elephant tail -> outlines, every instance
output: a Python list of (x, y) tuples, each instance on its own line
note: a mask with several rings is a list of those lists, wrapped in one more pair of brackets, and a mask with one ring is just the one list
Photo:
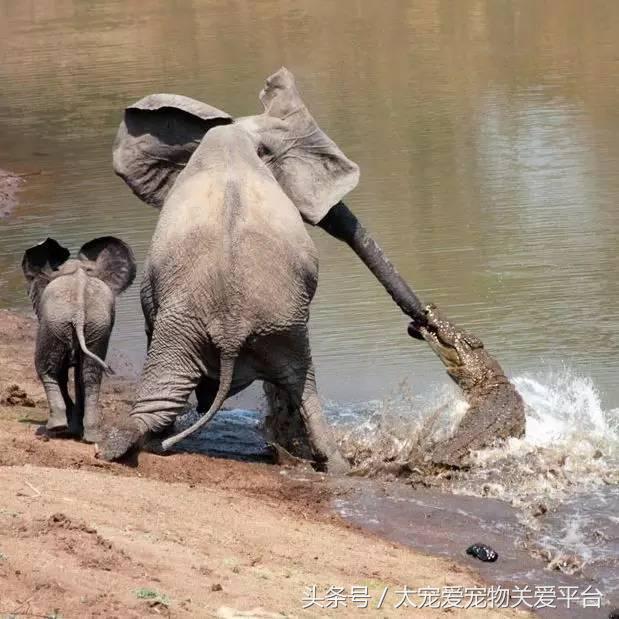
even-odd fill
[(162, 442), (162, 448), (166, 450), (185, 438), (198, 430), (211, 420), (221, 407), (228, 396), (232, 382), (236, 358), (236, 355), (232, 356), (222, 356), (220, 360), (220, 370), (219, 387), (213, 402), (208, 411), (197, 421), (193, 425), (179, 433), (167, 439)]
[(84, 332), (85, 318), (85, 290), (87, 285), (87, 281), (88, 276), (83, 272), (81, 268), (78, 268), (77, 279), (78, 279), (77, 300), (76, 304), (77, 308), (76, 312), (73, 318), (73, 325), (80, 348), (83, 353), (101, 366), (107, 375), (113, 375), (114, 371), (102, 359), (87, 348)]

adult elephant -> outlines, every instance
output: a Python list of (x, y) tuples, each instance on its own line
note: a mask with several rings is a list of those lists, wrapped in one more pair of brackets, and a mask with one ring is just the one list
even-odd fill
[[(141, 294), (149, 346), (135, 404), (128, 418), (109, 431), (98, 447), (99, 457), (116, 460), (150, 433), (159, 432), (170, 426), (195, 389), (202, 418), (194, 426), (163, 442), (164, 449), (198, 429), (216, 413), (226, 398), (259, 378), (282, 392), (299, 412), (313, 460), (322, 468), (341, 473), (348, 469), (325, 419), (317, 393), (307, 331), (309, 308), (317, 283), (318, 267), (317, 252), (302, 222), (323, 225), (331, 234), (350, 243), (374, 271), (389, 279), (395, 272), (340, 200), (358, 184), (359, 169), (316, 124), (297, 92), (293, 75), (283, 67), (268, 79), (260, 95), (264, 114), (236, 119), (204, 103), (177, 95), (153, 94), (127, 108), (114, 147), (114, 168), (139, 198), (161, 210), (146, 267)], [(422, 315), (419, 304), (410, 292), (411, 312)], [(400, 286), (392, 276), (392, 290)]]

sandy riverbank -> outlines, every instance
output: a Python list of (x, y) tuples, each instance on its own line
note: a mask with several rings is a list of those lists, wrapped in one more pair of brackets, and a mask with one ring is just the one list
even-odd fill
[[(302, 608), (305, 589), (315, 583), (322, 592), (330, 585), (368, 587), (374, 605), (384, 588), (459, 585), (480, 585), (480, 577), (457, 564), (419, 554), (349, 526), (328, 511), (328, 503), (336, 491), (322, 475), (297, 482), (281, 468), (185, 454), (161, 457), (143, 453), (132, 466), (102, 463), (93, 457), (93, 447), (70, 440), (43, 441), (34, 432), (47, 415), (45, 397), (32, 367), (35, 321), (0, 309), (0, 572), (0, 616), (24, 614), (61, 617), (138, 617), (156, 615), (179, 617), (237, 616), (224, 608), (247, 610), (261, 608), (248, 616), (356, 616), (362, 613), (383, 617), (400, 616), (407, 610), (393, 608), (396, 596), (380, 610)], [(121, 379), (106, 382), (103, 404), (109, 410), (118, 413), (129, 406), (133, 385)], [(516, 616), (512, 611), (416, 610), (416, 616), (436, 616), (446, 611), (451, 616)]]

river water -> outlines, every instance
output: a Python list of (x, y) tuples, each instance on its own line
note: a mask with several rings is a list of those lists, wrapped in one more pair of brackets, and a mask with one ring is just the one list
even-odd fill
[[(528, 405), (528, 437), (509, 446), (513, 466), (500, 461), (504, 453), (480, 454), (478, 468), (452, 483), (451, 492), (490, 495), (510, 505), (538, 544), (586, 563), (609, 593), (616, 587), (619, 502), (615, 486), (619, 448), (619, 218), (616, 205), (619, 194), (619, 4), (612, 0), (550, 2), (495, 0), (366, 2), (361, 0), (281, 2), (168, 1), (0, 0), (0, 167), (30, 174), (11, 217), (0, 221), (0, 307), (28, 308), (19, 264), (25, 248), (51, 235), (74, 250), (96, 235), (115, 234), (130, 243), (142, 265), (158, 213), (139, 202), (111, 171), (111, 145), (123, 106), (151, 92), (175, 92), (199, 98), (233, 114), (244, 115), (261, 111), (257, 96), (265, 77), (284, 64), (295, 73), (305, 101), (323, 128), (362, 169), (361, 183), (347, 200), (421, 298), (439, 304), (453, 321), (478, 335), (515, 381)], [(310, 322), (320, 390), (347, 446), (356, 441), (386, 440), (402, 448), (402, 437), (415, 432), (435, 405), (448, 403), (441, 431), (451, 428), (462, 408), (437, 359), (426, 346), (406, 336), (406, 321), (352, 253), (319, 231), (311, 230), (321, 255), (320, 283)], [(145, 351), (137, 284), (120, 299), (111, 362), (138, 371)], [(547, 501), (550, 515), (530, 521), (528, 508), (535, 502)], [(256, 390), (237, 400), (246, 409), (256, 409)], [(249, 434), (255, 417), (246, 411), (236, 420)], [(250, 440), (247, 450), (260, 452), (260, 442)]]

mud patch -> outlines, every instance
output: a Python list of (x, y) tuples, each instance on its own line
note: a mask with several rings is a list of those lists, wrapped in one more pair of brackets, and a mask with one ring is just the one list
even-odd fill
[(0, 404), (6, 406), (21, 406), (30, 408), (34, 408), (36, 406), (36, 402), (28, 395), (26, 391), (17, 384), (10, 384), (4, 391), (4, 392), (0, 398)]
[(111, 542), (100, 535), (96, 529), (79, 520), (73, 519), (62, 513), (58, 512), (45, 519), (35, 521), (31, 524), (23, 524), (18, 527), (18, 537), (45, 536), (52, 539), (57, 551), (77, 557), (81, 567), (107, 571), (118, 571), (123, 567), (131, 563), (130, 557), (122, 550), (115, 547)]

